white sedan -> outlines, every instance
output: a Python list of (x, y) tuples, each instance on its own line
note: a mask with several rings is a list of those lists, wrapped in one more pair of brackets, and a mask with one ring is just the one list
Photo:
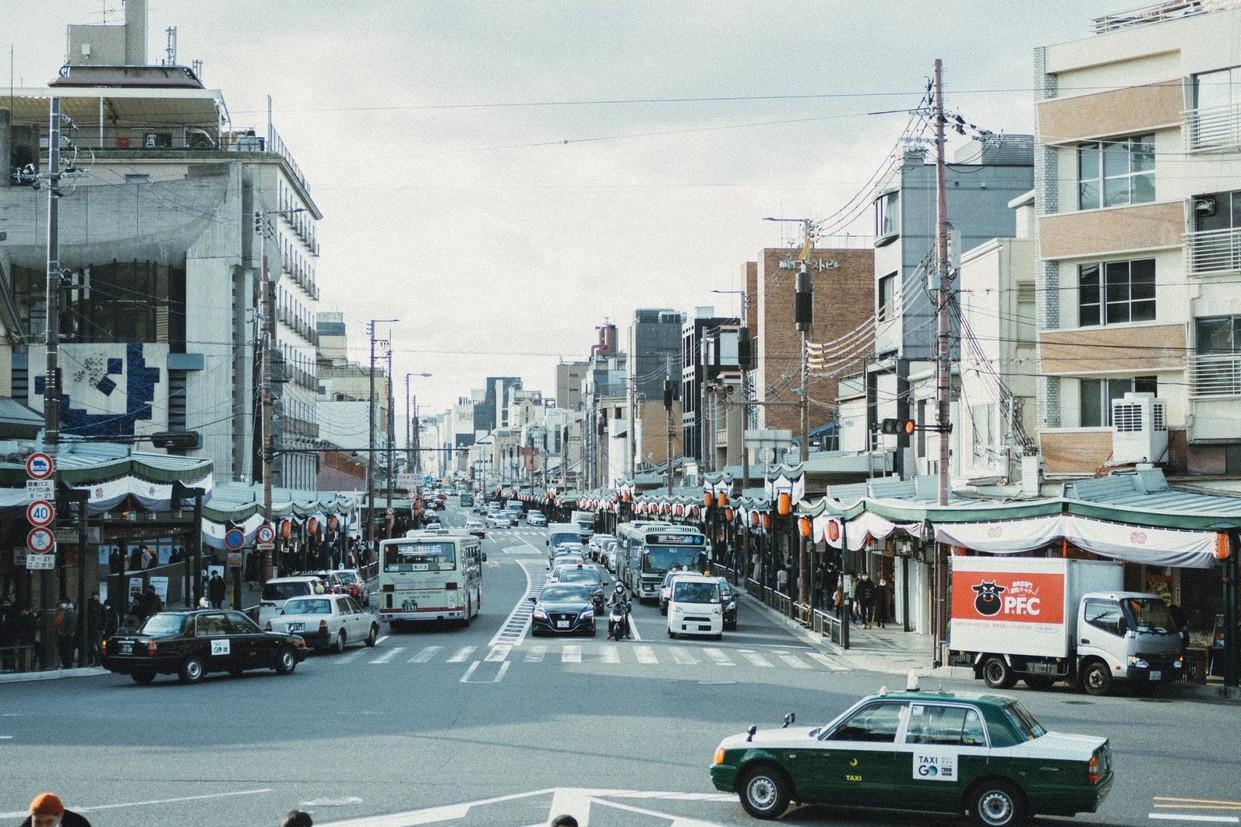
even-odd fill
[(374, 615), (364, 609), (349, 595), (328, 595), (293, 598), (287, 601), (281, 611), (267, 622), (266, 627), (269, 631), (291, 633), (301, 636), (310, 647), (318, 649), (331, 648), (340, 653), (350, 642), (361, 642), (368, 646), (375, 646), (379, 632), (379, 625)]

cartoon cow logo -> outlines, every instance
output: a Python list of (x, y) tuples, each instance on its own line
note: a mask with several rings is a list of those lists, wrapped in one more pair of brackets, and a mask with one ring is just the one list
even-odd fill
[(986, 616), (992, 616), (999, 613), (1002, 606), (1000, 594), (1007, 589), (993, 581), (983, 581), (971, 587), (977, 594), (975, 601), (975, 607), (979, 614)]

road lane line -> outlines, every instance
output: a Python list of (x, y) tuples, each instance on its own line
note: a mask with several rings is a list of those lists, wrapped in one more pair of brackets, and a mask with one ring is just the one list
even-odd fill
[(658, 659), (652, 647), (644, 645), (634, 647), (633, 651), (639, 664), (659, 664)]
[[(74, 810), (80, 813), (134, 807), (148, 806), (231, 797), (235, 797), (268, 793), (273, 792), (271, 788), (258, 789), (177, 797), (172, 798), (87, 806), (75, 805)], [(6, 819), (20, 818), (30, 815), (28, 810), (14, 812), (0, 813), (0, 819)]]
[(1204, 799), (1184, 797), (1162, 796), (1153, 796), (1153, 800), (1157, 802), (1170, 802), (1187, 803), (1209, 805), (1219, 805), (1229, 807), (1241, 807), (1241, 800), (1222, 800)]
[(759, 653), (742, 653), (744, 658), (753, 666), (761, 668), (771, 668), (773, 665), (764, 658)]
[(642, 639), (638, 631), (637, 625), (633, 618), (632, 613), (628, 617), (628, 622), (631, 636), (633, 640), (642, 640)]
[(834, 661), (826, 655), (815, 652), (806, 653), (805, 655), (833, 671), (848, 671), (848, 668)]
[(459, 681), (461, 683), (468, 683), (470, 678), (481, 663), (479, 661), (475, 661), (470, 664), (465, 673)]
[(376, 645), (382, 643), (390, 637), (390, 635), (384, 635), (376, 638)]
[(1241, 818), (1233, 816), (1218, 816), (1183, 814), (1161, 813), (1149, 813), (1147, 818), (1155, 820), (1178, 821), (1203, 823), (1226, 824), (1236, 824), (1241, 823)]
[(425, 663), (430, 661), (442, 648), (441, 646), (426, 646), (406, 662), (411, 663)]
[(454, 654), (447, 659), (447, 663), (458, 663), (463, 662), (469, 658), (470, 656), (477, 648), (476, 646), (465, 646), (456, 651)]
[(405, 649), (405, 647), (394, 647), (383, 655), (368, 662), (371, 664), (384, 664), (389, 662)]
[(365, 650), (358, 650), (350, 654), (339, 658), (338, 658), (333, 661), (335, 665), (342, 665), (347, 664), (361, 657)]
[(563, 647), (561, 654), (561, 663), (581, 663), (582, 659), (581, 646), (574, 644), (568, 644)]
[(493, 646), (500, 644), (520, 645), (525, 638), (530, 628), (530, 619), (533, 609), (533, 604), (529, 599), (541, 590), (546, 574), (541, 570), (533, 576), (526, 560), (516, 560), (526, 577), (526, 589), (517, 602), (488, 645)]
[(715, 665), (731, 667), (735, 665), (721, 649), (711, 647), (707, 647), (702, 650)]
[(510, 645), (498, 645), (493, 647), (484, 658), (484, 662), (505, 662), (512, 648)]
[(810, 667), (793, 655), (789, 654), (778, 654), (778, 658), (789, 667), (795, 669), (809, 669)]
[(614, 645), (601, 646), (599, 663), (614, 664), (619, 663), (619, 649)]
[(525, 651), (524, 661), (528, 663), (543, 663), (547, 650), (547, 644), (536, 644)]
[(669, 647), (674, 660), (678, 665), (697, 665), (698, 662), (691, 652), (680, 647)]

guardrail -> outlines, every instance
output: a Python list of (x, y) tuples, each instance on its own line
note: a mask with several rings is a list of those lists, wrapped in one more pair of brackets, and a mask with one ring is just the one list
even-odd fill
[[(790, 596), (764, 585), (758, 581), (751, 578), (745, 578), (743, 587), (739, 582), (738, 588), (758, 601), (811, 630), (826, 637), (844, 649), (849, 649), (849, 625), (846, 617), (837, 617), (827, 612), (814, 608), (809, 604), (797, 602)], [(714, 564), (711, 571), (718, 576), (725, 576), (729, 569), (718, 564)]]

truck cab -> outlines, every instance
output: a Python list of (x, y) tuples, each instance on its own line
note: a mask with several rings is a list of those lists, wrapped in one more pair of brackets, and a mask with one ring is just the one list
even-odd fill
[(1076, 627), (1076, 649), (1079, 677), (1085, 690), (1093, 694), (1105, 694), (1117, 680), (1137, 686), (1164, 683), (1180, 679), (1183, 668), (1183, 653), (1180, 632), (1167, 607), (1157, 595), (1137, 592), (1092, 592), (1082, 595)]

